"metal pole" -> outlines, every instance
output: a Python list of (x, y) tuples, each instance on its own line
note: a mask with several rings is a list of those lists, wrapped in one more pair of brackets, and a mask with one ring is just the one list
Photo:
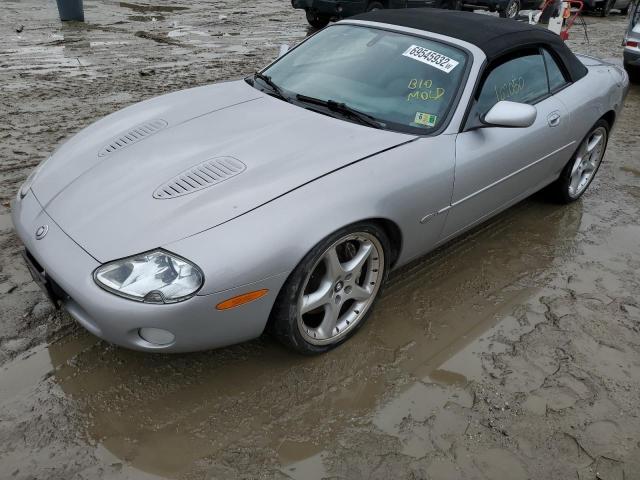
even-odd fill
[(83, 0), (57, 0), (57, 4), (60, 18), (61, 21), (79, 21), (83, 22), (84, 20)]

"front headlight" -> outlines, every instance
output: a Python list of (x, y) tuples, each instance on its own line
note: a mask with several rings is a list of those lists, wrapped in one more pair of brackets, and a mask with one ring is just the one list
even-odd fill
[(198, 267), (182, 258), (161, 250), (156, 250), (106, 264), (98, 268), (94, 273), (94, 279), (99, 286), (117, 295), (141, 302), (158, 304), (179, 302), (194, 296), (203, 284), (204, 276)]

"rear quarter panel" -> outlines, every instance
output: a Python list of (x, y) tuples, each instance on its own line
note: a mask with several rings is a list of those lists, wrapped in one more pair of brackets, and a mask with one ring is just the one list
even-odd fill
[[(588, 71), (587, 75), (554, 95), (567, 107), (569, 115), (568, 121), (570, 126), (568, 130), (568, 135), (579, 144), (594, 124), (607, 113), (613, 111), (616, 119), (622, 108), (628, 85), (628, 80), (625, 73), (620, 69), (612, 65), (603, 63), (595, 59), (586, 59)], [(555, 164), (556, 175), (559, 175), (565, 164)]]

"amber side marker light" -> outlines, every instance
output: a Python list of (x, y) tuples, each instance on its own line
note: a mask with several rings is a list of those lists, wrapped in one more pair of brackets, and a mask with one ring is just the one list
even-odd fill
[(226, 310), (234, 308), (240, 306), (258, 299), (264, 296), (268, 293), (269, 289), (263, 289), (255, 291), (249, 292), (226, 300), (216, 305), (216, 310)]

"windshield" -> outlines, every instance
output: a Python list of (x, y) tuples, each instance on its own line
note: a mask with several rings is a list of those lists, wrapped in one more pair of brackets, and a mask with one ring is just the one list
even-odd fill
[(295, 98), (295, 94), (325, 101), (335, 101), (364, 113), (383, 123), (386, 128), (412, 133), (425, 134), (438, 128), (444, 120), (454, 100), (465, 70), (466, 54), (461, 50), (436, 41), (367, 27), (350, 25), (335, 25), (320, 32), (301, 45), (263, 72), (283, 91)]

